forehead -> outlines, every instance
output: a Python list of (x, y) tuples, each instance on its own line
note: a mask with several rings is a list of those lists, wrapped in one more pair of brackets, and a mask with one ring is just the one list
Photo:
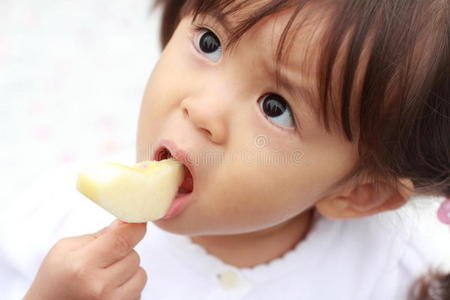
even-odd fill
[[(317, 88), (317, 73), (320, 61), (320, 53), (323, 47), (325, 34), (329, 28), (329, 21), (334, 9), (333, 4), (325, 1), (308, 1), (302, 5), (298, 4), (302, 1), (279, 1), (262, 0), (258, 1), (225, 1), (201, 7), (196, 11), (196, 18), (203, 19), (217, 23), (226, 31), (229, 38), (225, 46), (231, 49), (244, 42), (245, 46), (252, 45), (258, 45), (257, 51), (252, 50), (252, 54), (267, 71), (273, 74), (277, 82), (293, 91), (299, 91), (295, 87), (302, 87), (301, 90), (305, 92), (297, 95), (303, 102), (307, 102), (308, 106), (312, 108), (315, 114), (320, 118), (321, 110)], [(329, 107), (331, 113), (335, 116), (335, 127), (339, 126), (339, 114), (333, 112), (333, 108)]]
[[(195, 18), (209, 18), (223, 26), (229, 38), (223, 45), (231, 50), (243, 40), (253, 41), (252, 52), (257, 57), (267, 57), (267, 67), (275, 73), (275, 79), (278, 84), (284, 79), (290, 78), (286, 85), (293, 87), (301, 83), (308, 91), (310, 97), (299, 97), (298, 101), (305, 102), (313, 111), (318, 120), (328, 132), (332, 131), (351, 140), (351, 130), (355, 133), (354, 137), (359, 137), (359, 125), (360, 96), (366, 69), (369, 62), (373, 33), (370, 28), (361, 45), (361, 56), (352, 62), (354, 72), (349, 82), (345, 82), (349, 51), (353, 48), (352, 34), (355, 28), (342, 18), (348, 16), (342, 13), (342, 1), (326, 0), (305, 1), (295, 0), (258, 0), (254, 1), (212, 0), (191, 0), (189, 8), (186, 12), (193, 12)], [(337, 29), (342, 24), (346, 24)]]
[(263, 20), (250, 29), (246, 35), (242, 37), (242, 43), (247, 42), (246, 47), (258, 45), (257, 51), (252, 51), (252, 55), (258, 60), (258, 65), (264, 67), (265, 71), (274, 79), (278, 87), (288, 90), (295, 98), (298, 104), (306, 104), (318, 116), (320, 111), (317, 99), (317, 80), (316, 71), (318, 67), (319, 59), (318, 51), (323, 30), (325, 29), (324, 19), (316, 18), (317, 14), (313, 14), (311, 9), (305, 9), (294, 19), (292, 19), (294, 9), (289, 9), (268, 16)]

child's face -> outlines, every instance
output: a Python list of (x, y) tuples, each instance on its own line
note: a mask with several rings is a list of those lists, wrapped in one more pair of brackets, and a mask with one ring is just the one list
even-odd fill
[[(288, 19), (289, 14), (281, 14), (268, 18), (247, 32), (230, 53), (219, 51), (217, 38), (211, 31), (197, 30), (191, 23), (191, 16), (182, 20), (151, 75), (141, 107), (137, 141), (137, 161), (151, 159), (161, 139), (169, 139), (188, 154), (194, 163), (194, 189), (187, 205), (178, 216), (154, 222), (160, 227), (169, 231), (186, 235), (233, 234), (267, 229), (290, 219), (312, 206), (330, 192), (329, 188), (351, 170), (357, 160), (357, 148), (339, 135), (327, 133), (306, 101), (307, 94), (293, 93), (283, 87), (277, 88), (274, 73), (274, 56), (279, 37)], [(293, 79), (289, 81), (297, 88), (302, 84), (312, 89), (312, 76), (303, 71), (301, 57), (305, 49), (300, 30), (290, 52), (301, 55), (292, 55), (280, 68)], [(222, 42), (226, 39), (225, 30), (207, 19), (201, 24), (194, 24), (211, 29)], [(293, 117), (301, 127), (295, 127)]]

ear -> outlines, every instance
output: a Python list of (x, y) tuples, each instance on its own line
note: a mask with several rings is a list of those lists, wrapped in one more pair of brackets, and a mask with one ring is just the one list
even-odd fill
[(367, 216), (389, 210), (394, 210), (404, 205), (411, 196), (413, 189), (413, 185), (410, 179), (401, 179), (397, 189), (392, 189), (385, 183), (367, 183), (359, 184), (351, 189), (338, 195), (330, 196), (322, 199), (316, 203), (316, 209), (323, 215), (330, 218), (355, 218)]

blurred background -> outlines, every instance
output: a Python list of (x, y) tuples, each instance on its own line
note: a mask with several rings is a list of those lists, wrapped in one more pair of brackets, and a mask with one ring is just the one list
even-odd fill
[(134, 163), (134, 147), (139, 108), (146, 82), (159, 54), (159, 11), (151, 10), (153, 2), (149, 0), (58, 0), (0, 0), (0, 161), (1, 165), (0, 180), (0, 203), (4, 204), (13, 199), (16, 194), (44, 175), (62, 166), (101, 160), (114, 159), (127, 164)]
[[(80, 206), (83, 215), (88, 201), (74, 190), (76, 177), (81, 167), (93, 162), (109, 160), (127, 164), (135, 163), (135, 142), (139, 108), (147, 80), (159, 55), (159, 29), (160, 11), (151, 11), (152, 0), (0, 0), (0, 208), (12, 204), (25, 208), (31, 198), (53, 198), (62, 199), (72, 197), (74, 205)], [(422, 202), (418, 200), (404, 210), (403, 215), (418, 221), (429, 243), (433, 243), (444, 266), (450, 270), (450, 234), (449, 227), (437, 222), (436, 213), (439, 202), (426, 199)], [(92, 218), (97, 218), (101, 213), (105, 219), (113, 217), (95, 206), (92, 210)], [(51, 191), (55, 181), (64, 192)], [(22, 203), (17, 196), (25, 192)], [(91, 228), (80, 228), (80, 232), (88, 232)]]

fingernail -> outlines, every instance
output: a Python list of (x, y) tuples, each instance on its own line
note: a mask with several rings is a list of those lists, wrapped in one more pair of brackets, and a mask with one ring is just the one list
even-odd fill
[(125, 224), (129, 224), (130, 223), (120, 220), (119, 221), (119, 225)]
[(113, 228), (122, 224), (121, 222), (122, 222), (121, 220), (117, 219), (115, 219), (109, 226), (109, 228)]

